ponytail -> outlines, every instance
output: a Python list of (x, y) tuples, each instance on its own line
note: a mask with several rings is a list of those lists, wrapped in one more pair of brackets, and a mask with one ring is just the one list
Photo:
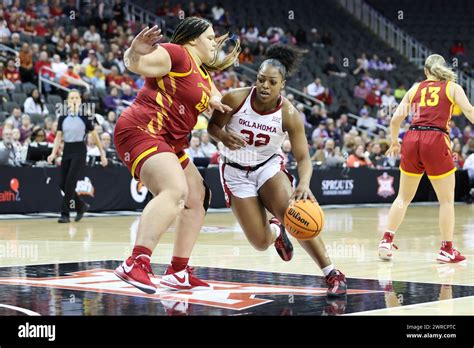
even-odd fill
[(308, 52), (306, 50), (300, 49), (294, 46), (281, 44), (273, 44), (266, 49), (265, 56), (266, 60), (262, 63), (259, 69), (260, 70), (264, 65), (269, 64), (279, 69), (283, 79), (285, 79), (287, 75), (290, 76), (294, 74), (298, 69), (303, 59), (304, 54)]
[(457, 78), (457, 74), (448, 67), (447, 67), (445, 59), (440, 55), (436, 54), (432, 54), (426, 59), (425, 64), (425, 68), (429, 74), (433, 75), (433, 77), (442, 81), (451, 81), (455, 82)]

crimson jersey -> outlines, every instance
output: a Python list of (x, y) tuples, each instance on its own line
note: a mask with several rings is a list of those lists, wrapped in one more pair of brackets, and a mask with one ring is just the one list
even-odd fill
[(450, 81), (441, 81), (425, 80), (420, 83), (415, 93), (410, 100), (413, 110), (415, 110), (411, 125), (418, 126), (430, 126), (440, 128), (449, 132), (449, 124), (455, 104), (449, 93)]
[(176, 44), (167, 43), (160, 45), (167, 50), (171, 58), (172, 65), (171, 70), (168, 74), (160, 78), (145, 78), (145, 84), (130, 107), (133, 112), (125, 116), (133, 125), (153, 136), (161, 136), (172, 144), (186, 142), (188, 136), (196, 124), (198, 115), (207, 109), (211, 94), (212, 82), (210, 75), (203, 67), (199, 67), (185, 47)]

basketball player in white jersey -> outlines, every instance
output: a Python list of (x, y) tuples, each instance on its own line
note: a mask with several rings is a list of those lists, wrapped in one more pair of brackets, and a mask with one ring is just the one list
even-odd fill
[[(249, 241), (258, 250), (265, 250), (273, 243), (281, 258), (285, 261), (291, 260), (293, 253), (293, 247), (282, 224), (285, 212), (291, 200), (307, 199), (316, 200), (309, 187), (313, 169), (309, 154), (304, 127), (299, 114), (289, 101), (279, 94), (285, 85), (285, 77), (296, 70), (302, 59), (303, 51), (291, 46), (277, 44), (269, 47), (266, 53), (267, 58), (260, 66), (255, 87), (237, 89), (223, 96), (222, 103), (231, 107), (232, 111), (224, 113), (215, 110), (208, 126), (208, 132), (216, 141), (221, 141), (224, 145), (220, 158), (220, 175), (226, 198)], [(329, 296), (345, 296), (347, 287), (345, 275), (335, 269), (326, 251), (324, 243), (320, 237), (306, 241), (299, 241), (301, 245), (322, 270), (326, 278)], [(292, 193), (292, 178), (285, 169), (281, 147), (287, 133), (298, 165), (299, 183)], [(265, 207), (274, 217), (268, 222)]]

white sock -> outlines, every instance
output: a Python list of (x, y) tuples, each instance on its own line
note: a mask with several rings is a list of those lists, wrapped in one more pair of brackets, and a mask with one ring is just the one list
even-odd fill
[(274, 232), (275, 230), (275, 239), (279, 237), (281, 232), (280, 227), (278, 225), (271, 223), (270, 222), (270, 227)]
[(330, 265), (323, 268), (322, 269), (323, 272), (326, 277), (331, 271), (335, 269), (334, 265), (332, 264), (330, 264)]
[(393, 235), (395, 234), (395, 231), (390, 230), (386, 229), (385, 232), (387, 232)]

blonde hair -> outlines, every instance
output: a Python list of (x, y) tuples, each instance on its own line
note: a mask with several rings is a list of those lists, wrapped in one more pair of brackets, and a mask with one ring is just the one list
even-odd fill
[(213, 60), (205, 65), (206, 69), (210, 71), (221, 71), (226, 69), (232, 65), (238, 58), (241, 51), (240, 43), (240, 39), (235, 39), (235, 45), (231, 52), (226, 55), (222, 60), (218, 60), (218, 54), (225, 44), (229, 39), (229, 33), (216, 38), (217, 46)]
[(448, 67), (447, 67), (445, 59), (440, 55), (436, 54), (432, 54), (426, 59), (425, 64), (425, 68), (428, 73), (437, 79), (444, 81), (456, 81), (458, 75)]

